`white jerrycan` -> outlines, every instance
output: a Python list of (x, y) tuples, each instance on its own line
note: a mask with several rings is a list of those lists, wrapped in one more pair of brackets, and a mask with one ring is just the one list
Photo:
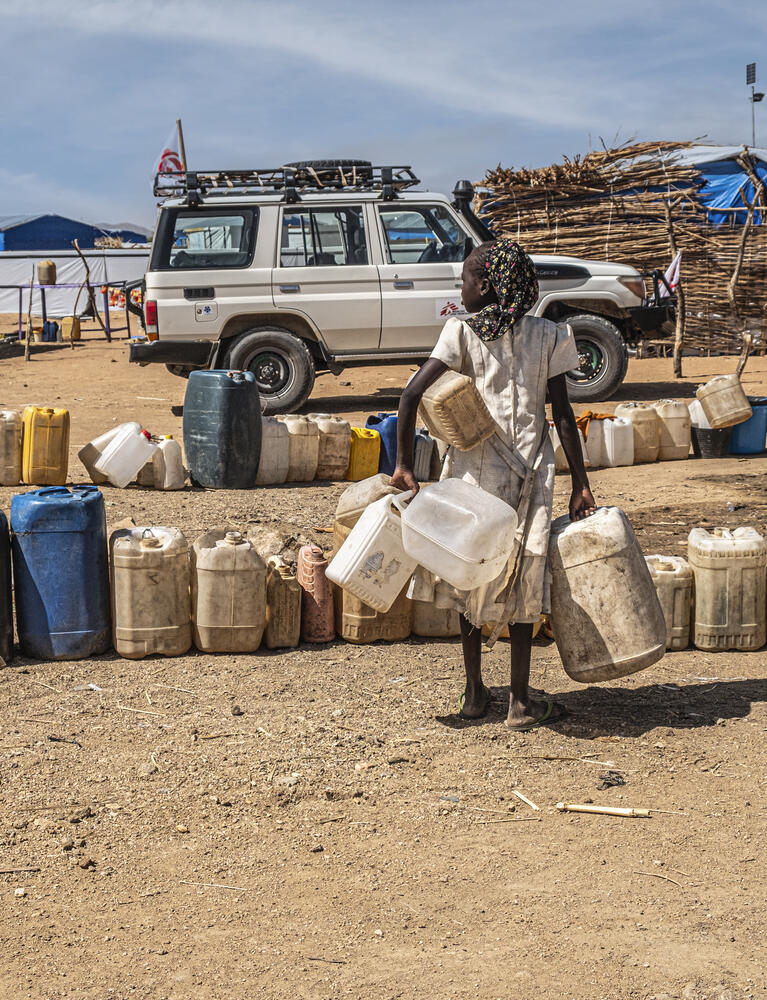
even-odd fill
[(389, 610), (416, 568), (416, 560), (407, 554), (403, 548), (401, 516), (394, 506), (396, 498), (387, 494), (367, 507), (336, 554), (326, 572), (327, 578), (352, 594), (376, 611), (385, 612)]
[(95, 470), (105, 476), (111, 484), (119, 488), (124, 488), (131, 482), (146, 463), (151, 460), (158, 447), (152, 442), (149, 432), (145, 430), (136, 430), (134, 426), (129, 424), (122, 427), (106, 446), (100, 457), (95, 463)]
[(186, 473), (183, 463), (181, 444), (170, 435), (164, 435), (158, 444), (158, 449), (153, 458), (152, 466), (154, 489), (168, 491), (183, 489), (185, 485)]
[(120, 431), (127, 427), (131, 428), (140, 433), (141, 425), (137, 422), (128, 422), (118, 425), (94, 439), (82, 447), (78, 453), (78, 457), (84, 466), (94, 484), (101, 485), (109, 481), (106, 475), (97, 471), (95, 467), (96, 463), (101, 457), (104, 450)]
[(450, 478), (422, 488), (411, 501), (401, 495), (393, 502), (402, 512), (402, 542), (406, 553), (421, 566), (459, 590), (473, 590), (492, 581), (500, 573), (512, 552), (517, 524), (517, 515), (513, 508), (500, 499), (477, 486), (456, 478)]

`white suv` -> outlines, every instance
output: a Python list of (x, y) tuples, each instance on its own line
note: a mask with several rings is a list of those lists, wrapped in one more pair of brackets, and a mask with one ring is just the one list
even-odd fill
[[(460, 298), (462, 262), (472, 247), (494, 236), (472, 211), (473, 188), (467, 180), (457, 183), (453, 202), (445, 195), (412, 190), (419, 182), (409, 167), (373, 167), (368, 161), (306, 161), (271, 170), (186, 172), (170, 176), (174, 194), (160, 208), (144, 290), (145, 341), (131, 344), (130, 360), (142, 364), (160, 361), (180, 376), (197, 367), (250, 369), (255, 373), (266, 414), (294, 411), (309, 397), (317, 371), (339, 373), (349, 366), (419, 362), (429, 356), (447, 316), (463, 314)], [(628, 346), (650, 328), (668, 327), (669, 309), (646, 308), (644, 279), (633, 267), (567, 257), (534, 255), (541, 291), (534, 313), (572, 324), (581, 353), (581, 366), (568, 376), (571, 399), (591, 402), (611, 396), (625, 378)], [(168, 175), (164, 175), (155, 193), (167, 195)]]

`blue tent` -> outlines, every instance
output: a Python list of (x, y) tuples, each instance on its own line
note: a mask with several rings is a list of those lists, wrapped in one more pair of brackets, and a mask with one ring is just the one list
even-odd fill
[(71, 249), (72, 240), (77, 239), (82, 248), (94, 248), (96, 238), (107, 236), (120, 236), (124, 243), (146, 243), (148, 233), (125, 229), (114, 229), (90, 224), (53, 214), (32, 215), (0, 216), (0, 251), (46, 251)]
[[(677, 162), (693, 165), (697, 168), (705, 182), (698, 195), (700, 201), (708, 210), (709, 222), (716, 225), (728, 222), (742, 224), (746, 222), (747, 216), (743, 194), (751, 202), (754, 197), (754, 185), (744, 170), (737, 162), (736, 157), (746, 150), (754, 162), (756, 175), (767, 185), (767, 149), (736, 146), (699, 145), (684, 150), (675, 158)], [(755, 212), (754, 223), (758, 225), (764, 221), (762, 212)], [(744, 205), (743, 212), (722, 211), (728, 209), (735, 209)]]

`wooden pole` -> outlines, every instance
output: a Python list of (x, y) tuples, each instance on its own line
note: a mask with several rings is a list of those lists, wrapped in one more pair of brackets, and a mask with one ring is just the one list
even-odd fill
[(183, 169), (186, 173), (187, 167), (187, 162), (185, 146), (182, 125), (180, 118), (176, 120), (179, 144), (179, 150)]
[[(682, 354), (684, 343), (684, 337), (686, 313), (684, 292), (681, 277), (677, 284), (676, 292), (677, 300), (675, 337), (673, 355), (673, 369), (675, 377), (682, 378)], [(675, 200), (672, 205), (669, 198), (664, 198), (664, 209), (668, 234), (669, 247), (672, 259), (676, 256), (678, 250), (671, 211), (680, 199)]]
[(30, 345), (32, 337), (32, 304), (35, 275), (35, 266), (33, 263), (32, 270), (32, 276), (30, 282), (29, 301), (28, 306), (26, 330), (25, 347), (24, 358), (27, 363), (30, 359)]

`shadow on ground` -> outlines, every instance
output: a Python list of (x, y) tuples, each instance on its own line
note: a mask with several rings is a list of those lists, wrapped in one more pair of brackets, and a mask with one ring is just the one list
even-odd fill
[[(749, 715), (755, 704), (767, 702), (767, 679), (746, 679), (683, 685), (652, 684), (636, 688), (590, 687), (554, 694), (555, 700), (567, 710), (568, 716), (551, 727), (564, 735), (582, 739), (613, 735), (637, 737), (660, 727), (682, 729), (714, 727), (720, 720), (742, 719)], [(480, 720), (466, 720), (455, 714), (437, 717), (437, 721), (451, 728), (457, 729), (486, 724), (500, 725), (506, 714), (508, 703), (508, 687), (494, 687), (490, 713)]]

